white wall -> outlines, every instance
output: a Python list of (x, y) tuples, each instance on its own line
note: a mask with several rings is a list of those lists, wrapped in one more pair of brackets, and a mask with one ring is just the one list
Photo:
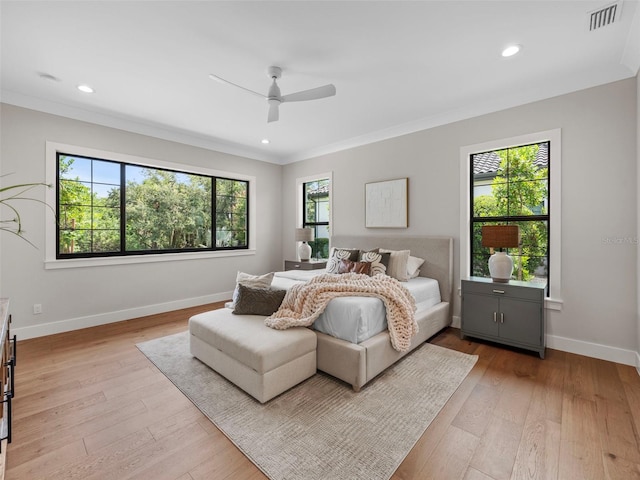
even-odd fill
[[(283, 200), (283, 238), (293, 231), (295, 218), (295, 178), (333, 170), (333, 232), (337, 234), (382, 234), (380, 230), (367, 230), (364, 226), (364, 183), (409, 176), (410, 227), (405, 230), (386, 230), (390, 235), (407, 234), (449, 235), (455, 238), (455, 283), (459, 284), (459, 227), (460, 223), (459, 162), (460, 147), (468, 145), (558, 128), (562, 129), (562, 245), (551, 248), (562, 248), (562, 311), (548, 311), (547, 345), (552, 348), (576, 352), (629, 364), (635, 363), (638, 336), (637, 313), (636, 247), (632, 241), (637, 231), (636, 177), (637, 107), (635, 78), (522, 106), (285, 166), (282, 183), (286, 187)], [(283, 256), (293, 259), (295, 254), (293, 241), (283, 243)], [(459, 298), (455, 298), (454, 315), (459, 316)]]
[[(281, 269), (281, 166), (207, 150), (12, 106), (1, 104), (1, 165), (3, 173), (16, 172), (4, 181), (10, 183), (43, 181), (45, 177), (45, 142), (49, 141), (230, 172), (255, 176), (257, 187), (257, 232), (250, 232), (257, 238), (256, 255), (124, 265), (48, 270), (44, 268), (45, 215), (50, 215), (40, 204), (23, 205), (26, 235), (39, 249), (35, 249), (11, 235), (3, 235), (0, 259), (0, 296), (10, 297), (15, 331), (21, 339), (57, 332), (230, 298), (237, 270), (260, 273)], [(42, 304), (42, 315), (32, 315), (32, 305), (36, 303)]]

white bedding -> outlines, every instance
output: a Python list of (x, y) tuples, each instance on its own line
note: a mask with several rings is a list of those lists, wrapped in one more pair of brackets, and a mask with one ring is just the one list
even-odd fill
[[(357, 344), (387, 329), (386, 310), (383, 301), (374, 297), (343, 297), (332, 299), (325, 310), (314, 323), (313, 328), (323, 333)], [(415, 298), (418, 311), (424, 310), (441, 302), (439, 286), (437, 280), (424, 277), (418, 277), (402, 283)], [(273, 288), (287, 289), (297, 283), (307, 281), (314, 276), (327, 272), (323, 270), (294, 271), (275, 272), (272, 284)]]

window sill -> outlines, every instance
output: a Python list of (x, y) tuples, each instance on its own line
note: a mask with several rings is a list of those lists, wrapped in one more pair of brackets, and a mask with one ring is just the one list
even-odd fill
[(60, 260), (46, 260), (44, 264), (45, 269), (56, 269), (77, 268), (135, 264), (195, 260), (240, 256), (255, 255), (255, 249), (249, 249), (247, 250), (219, 251), (211, 252), (193, 252), (131, 256), (68, 259)]
[(559, 299), (554, 299), (546, 296), (545, 301), (545, 308), (548, 310), (562, 311), (563, 301)]

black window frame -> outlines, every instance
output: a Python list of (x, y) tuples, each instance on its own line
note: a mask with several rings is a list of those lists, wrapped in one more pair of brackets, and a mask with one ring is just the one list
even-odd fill
[[(56, 219), (56, 260), (120, 257), (127, 257), (164, 254), (248, 250), (250, 243), (250, 180), (219, 176), (184, 170), (127, 162), (94, 156), (56, 151)], [(128, 166), (194, 176), (198, 176), (211, 179), (211, 247), (197, 247), (170, 249), (126, 250), (126, 176), (125, 171)], [(71, 157), (116, 164), (120, 166), (120, 223), (119, 227), (120, 237), (120, 250), (111, 252), (95, 252), (65, 253), (60, 251), (61, 224), (60, 185), (60, 157)], [(222, 247), (217, 247), (216, 232), (217, 223), (216, 213), (217, 180), (227, 180), (245, 184), (246, 197), (245, 244), (241, 245)]]
[(329, 239), (327, 239), (327, 257), (320, 257), (319, 254), (321, 251), (319, 239), (317, 233), (319, 227), (325, 226), (330, 228), (330, 221), (322, 222), (316, 221), (312, 222), (307, 220), (307, 185), (318, 182), (327, 181), (329, 186), (327, 194), (329, 198), (329, 204), (330, 206), (331, 184), (331, 178), (319, 178), (307, 181), (302, 183), (302, 228), (312, 228), (314, 231), (314, 241), (308, 243), (312, 248), (312, 254), (311, 258), (316, 260), (328, 258), (328, 243)]
[[(551, 211), (552, 207), (551, 188), (552, 157), (551, 152), (551, 140), (545, 140), (506, 147), (493, 148), (489, 150), (471, 153), (469, 156), (469, 209), (470, 214), (469, 231), (469, 270), (474, 276), (474, 257), (478, 255), (474, 251), (474, 233), (476, 224), (484, 224), (488, 223), (499, 224), (516, 224), (526, 222), (538, 222), (542, 221), (546, 222), (546, 293), (548, 296), (551, 276)], [(475, 198), (475, 189), (474, 157), (478, 155), (536, 145), (543, 145), (546, 144), (547, 158), (547, 174), (546, 178), (547, 186), (547, 214), (534, 215), (475, 216), (474, 202)], [(486, 255), (486, 259), (488, 263), (489, 255)]]

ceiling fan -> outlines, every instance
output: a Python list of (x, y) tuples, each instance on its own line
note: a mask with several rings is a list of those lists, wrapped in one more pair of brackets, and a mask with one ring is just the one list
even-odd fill
[(273, 122), (279, 120), (279, 105), (284, 102), (293, 102), (320, 99), (332, 96), (336, 94), (336, 89), (334, 85), (330, 84), (282, 96), (276, 81), (282, 76), (282, 68), (275, 66), (270, 66), (267, 70), (267, 76), (272, 79), (272, 83), (266, 96), (231, 82), (213, 74), (208, 75), (210, 78), (219, 82), (231, 85), (267, 100), (269, 107), (267, 122)]

